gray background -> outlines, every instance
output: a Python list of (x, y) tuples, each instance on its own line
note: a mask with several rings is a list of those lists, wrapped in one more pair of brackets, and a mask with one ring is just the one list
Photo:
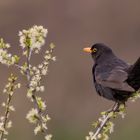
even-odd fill
[[(41, 63), (43, 52), (52, 41), (56, 46), (55, 53), (57, 57), (57, 61), (51, 64), (49, 70), (49, 75), (44, 80), (44, 84), (46, 88), (46, 92), (42, 94), (47, 101), (48, 111), (52, 118), (52, 120), (49, 124), (49, 132), (54, 134), (54, 139), (59, 140), (82, 140), (88, 133), (91, 128), (91, 123), (98, 118), (101, 111), (106, 110), (114, 103), (98, 96), (95, 91), (92, 82), (91, 70), (93, 62), (90, 56), (82, 51), (83, 47), (90, 46), (95, 43), (102, 42), (110, 46), (118, 56), (130, 63), (134, 63), (140, 55), (140, 1), (136, 0), (116, 0), (118, 1), (110, 0), (43, 0), (0, 0), (0, 37), (3, 37), (12, 47), (9, 51), (14, 54), (22, 55), (22, 51), (18, 41), (18, 30), (27, 29), (34, 25), (42, 25), (46, 28), (48, 28), (49, 33), (46, 40), (46, 44), (43, 48), (40, 56), (35, 55), (32, 59), (33, 64)], [(15, 68), (10, 67), (8, 70), (6, 66), (2, 65), (0, 66), (1, 72), (0, 71), (1, 82), (0, 86), (1, 92), (7, 80), (7, 76), (13, 71), (17, 73), (22, 84), (21, 89), (17, 91), (13, 99), (13, 103), (16, 108), (16, 112), (11, 115), (14, 125), (10, 131), (9, 140), (28, 140), (35, 139), (33, 140), (41, 139), (41, 136), (34, 137), (32, 130), (33, 127), (29, 124), (25, 118), (25, 115), (32, 106), (26, 96), (26, 79), (22, 76), (19, 73)], [(140, 136), (139, 132), (140, 128), (140, 109), (139, 111), (140, 101), (127, 104), (127, 114), (125, 119), (115, 119), (115, 132), (111, 136), (112, 140), (122, 139), (133, 140), (131, 139), (137, 140)], [(1, 103), (4, 95), (1, 93)], [(25, 60), (22, 58), (21, 63)], [(1, 111), (0, 114), (4, 112)]]

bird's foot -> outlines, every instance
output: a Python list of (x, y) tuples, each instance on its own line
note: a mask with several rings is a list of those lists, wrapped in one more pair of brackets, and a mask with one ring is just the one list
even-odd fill
[[(119, 112), (120, 110), (120, 106), (122, 103), (116, 102), (115, 103), (111, 108), (106, 111), (106, 114), (108, 114), (113, 111), (114, 112)], [(124, 104), (125, 107), (125, 103), (122, 104)]]

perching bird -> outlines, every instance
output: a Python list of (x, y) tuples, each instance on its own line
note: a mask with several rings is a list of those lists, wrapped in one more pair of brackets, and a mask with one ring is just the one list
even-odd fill
[(140, 58), (132, 65), (130, 65), (125, 62), (117, 57), (109, 47), (103, 44), (99, 43), (98, 43), (89, 48), (84, 48), (84, 51), (87, 52), (91, 53), (93, 59), (95, 63), (94, 63), (92, 71), (93, 75), (93, 79), (95, 87), (96, 90), (99, 95), (104, 97), (110, 100), (112, 100), (116, 102), (125, 103), (129, 97), (131, 97), (133, 93), (139, 90), (140, 86)]

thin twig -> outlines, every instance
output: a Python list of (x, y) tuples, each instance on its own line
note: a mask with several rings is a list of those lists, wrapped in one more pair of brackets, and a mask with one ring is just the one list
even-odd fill
[(29, 87), (30, 79), (31, 79), (30, 72), (30, 61), (32, 52), (30, 48), (28, 47), (27, 61), (27, 75), (28, 85)]
[[(3, 140), (4, 134), (4, 132), (5, 131), (8, 118), (10, 110), (10, 103), (12, 98), (12, 94), (8, 94), (8, 97), (6, 105), (6, 109), (4, 117), (3, 125), (3, 129), (5, 130), (1, 132), (0, 139), (1, 140)], [(13, 91), (15, 79), (14, 81), (13, 79), (11, 87), (9, 92), (12, 91)]]
[(111, 110), (109, 111), (104, 119), (97, 129), (93, 136), (92, 136), (91, 140), (96, 140), (98, 135), (102, 130), (103, 128), (106, 124), (110, 118), (109, 112), (111, 112), (116, 113), (114, 112), (118, 111), (119, 106), (120, 104), (119, 103), (115, 103), (115, 104)]
[[(31, 77), (30, 70), (30, 62), (32, 51), (31, 52), (30, 48), (28, 48), (27, 62), (27, 67), (26, 74), (28, 82), (28, 88), (30, 88)], [(42, 123), (42, 117), (41, 119), (42, 111), (39, 106), (36, 95), (35, 94), (36, 90), (35, 89), (32, 93), (32, 98), (35, 105), (37, 109), (39, 114), (38, 118), (38, 122), (41, 123)], [(45, 132), (43, 130), (42, 128), (42, 132)]]
[[(4, 117), (5, 115), (3, 127), (5, 131), (7, 121), (8, 119), (9, 111), (9, 107), (11, 99), (10, 93), (7, 101), (7, 105), (6, 110)], [(2, 131), (0, 136), (0, 140), (3, 140), (4, 135), (4, 131)]]
[(16, 64), (14, 64), (18, 69), (22, 70), (22, 67), (20, 65)]
[[(26, 72), (28, 83), (28, 88), (30, 88), (31, 75), (30, 74), (30, 61), (32, 52), (30, 48), (28, 47), (27, 61), (27, 68)], [(32, 98), (38, 110), (38, 112), (40, 112), (40, 108), (39, 108), (37, 100), (35, 94), (36, 91), (34, 90), (32, 94)]]

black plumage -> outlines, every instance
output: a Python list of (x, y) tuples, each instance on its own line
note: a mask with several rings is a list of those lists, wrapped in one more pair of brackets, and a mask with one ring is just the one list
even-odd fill
[(109, 47), (103, 44), (101, 44), (99, 43), (94, 45), (90, 48), (85, 48), (84, 50), (91, 53), (92, 56), (94, 60), (94, 63), (92, 71), (93, 75), (93, 79), (95, 87), (96, 90), (99, 95), (111, 100), (118, 102), (125, 102), (131, 95), (132, 97), (132, 93), (136, 92), (140, 87), (140, 58), (132, 65), (130, 65), (125, 62), (117, 57)]

